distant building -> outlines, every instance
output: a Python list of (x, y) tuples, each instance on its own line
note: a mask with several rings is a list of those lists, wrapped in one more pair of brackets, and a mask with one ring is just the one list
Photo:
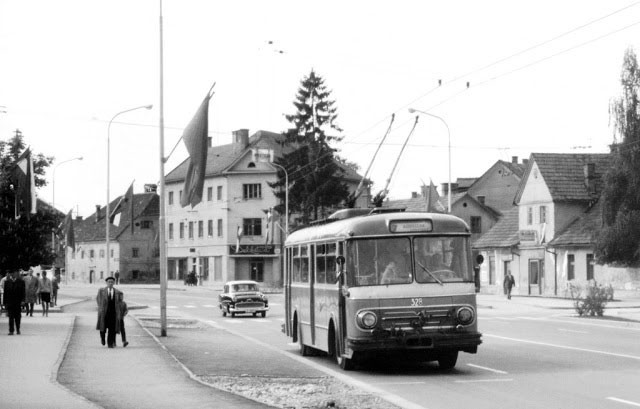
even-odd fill
[[(118, 271), (121, 282), (127, 283), (136, 282), (159, 282), (159, 248), (158, 244), (159, 196), (155, 193), (133, 194), (133, 218), (131, 212), (131, 207), (128, 203), (122, 206), (122, 211), (118, 214), (110, 225), (109, 272), (106, 267), (106, 207), (96, 206), (96, 213), (85, 219), (81, 218), (74, 219), (75, 252), (68, 246), (66, 250), (66, 280), (73, 282), (102, 283), (107, 276), (114, 276)], [(110, 203), (110, 211), (116, 208), (122, 197), (118, 197)]]

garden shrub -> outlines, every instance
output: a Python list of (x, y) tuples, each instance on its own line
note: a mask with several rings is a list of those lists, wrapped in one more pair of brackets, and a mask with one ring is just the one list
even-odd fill
[(584, 286), (577, 283), (570, 283), (570, 289), (571, 297), (573, 301), (576, 312), (581, 316), (603, 316), (605, 308), (607, 302), (613, 300), (614, 291), (611, 285), (605, 286), (598, 284), (594, 279), (585, 284)]

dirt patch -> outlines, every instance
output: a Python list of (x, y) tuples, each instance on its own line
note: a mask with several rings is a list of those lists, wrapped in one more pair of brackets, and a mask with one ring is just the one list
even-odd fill
[(374, 395), (357, 389), (328, 377), (316, 378), (276, 378), (243, 376), (237, 377), (199, 376), (202, 381), (216, 388), (243, 396), (277, 408), (296, 409), (315, 409), (328, 408), (345, 409), (349, 408), (370, 409), (398, 409), (398, 407)]

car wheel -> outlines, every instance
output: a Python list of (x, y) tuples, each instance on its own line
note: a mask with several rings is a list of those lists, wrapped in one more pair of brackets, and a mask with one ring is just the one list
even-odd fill
[(262, 311), (264, 312), (261, 312), (261, 316), (262, 318), (266, 317), (266, 311)]
[(230, 314), (232, 318), (234, 318), (236, 314), (235, 312), (231, 312)]
[(458, 356), (458, 351), (447, 351), (439, 354), (438, 358), (437, 358), (440, 369), (446, 371), (450, 370), (454, 368), (456, 364)]
[(257, 313), (255, 312), (251, 315), (253, 315), (253, 317), (257, 317)]

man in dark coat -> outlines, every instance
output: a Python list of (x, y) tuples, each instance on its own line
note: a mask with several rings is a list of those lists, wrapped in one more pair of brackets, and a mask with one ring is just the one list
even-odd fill
[(26, 293), (24, 281), (20, 278), (17, 271), (13, 271), (8, 279), (6, 279), (4, 287), (4, 303), (9, 319), (9, 335), (14, 335), (14, 326), (19, 336), (20, 334), (21, 312), (21, 304), (24, 302)]
[(105, 346), (105, 333), (107, 333), (107, 344), (109, 348), (115, 347), (116, 341), (116, 334), (120, 332), (121, 312), (119, 305), (123, 300), (123, 293), (113, 287), (115, 281), (115, 277), (106, 277), (107, 286), (103, 288), (99, 289), (96, 299), (98, 307), (98, 313), (96, 329), (100, 331), (101, 343)]
[(511, 299), (511, 295), (512, 289), (515, 285), (515, 280), (510, 271), (511, 270), (508, 270), (505, 275), (503, 283), (504, 291), (504, 292), (508, 299)]

